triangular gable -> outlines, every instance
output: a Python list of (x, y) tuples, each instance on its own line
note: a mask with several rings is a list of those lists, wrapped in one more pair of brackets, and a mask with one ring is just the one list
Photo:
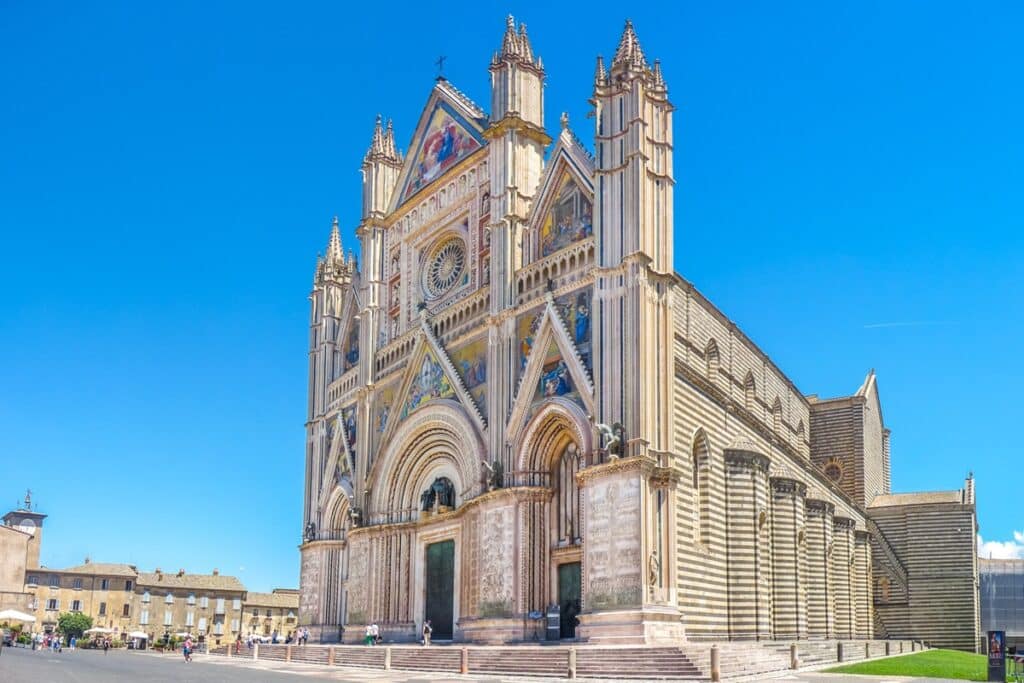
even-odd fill
[(354, 462), (353, 449), (349, 444), (349, 440), (342, 412), (339, 412), (336, 418), (327, 426), (329, 443), (328, 459), (326, 471), (331, 474), (323, 479), (321, 486), (320, 500), (324, 500), (331, 489), (336, 484), (341, 484), (344, 478), (348, 477), (348, 488), (351, 489), (351, 479), (353, 475), (352, 465)]
[(421, 329), (392, 407), (380, 443), (387, 443), (402, 421), (417, 410), (435, 401), (448, 400), (460, 403), (473, 420), (482, 436), (486, 428), (486, 422), (466, 388), (447, 354), (436, 339), (425, 321), (421, 321)]
[(564, 325), (556, 311), (553, 297), (549, 293), (547, 302), (521, 377), (516, 397), (508, 424), (507, 436), (512, 439), (548, 400), (571, 400), (588, 413), (593, 413), (593, 385)]
[(528, 223), (536, 237), (536, 254), (538, 258), (547, 256), (563, 248), (593, 235), (593, 206), (594, 196), (589, 159), (580, 157), (585, 153), (567, 132), (563, 131), (541, 183)]
[(400, 189), (392, 203), (392, 210), (440, 177), (460, 161), (486, 145), (483, 135), (485, 120), (480, 112), (472, 109), (460, 99), (450, 96), (444, 84), (440, 82), (433, 90), (417, 126), (397, 185)]

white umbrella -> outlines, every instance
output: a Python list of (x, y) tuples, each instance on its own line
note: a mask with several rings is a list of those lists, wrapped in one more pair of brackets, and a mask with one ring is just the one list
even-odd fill
[(186, 632), (181, 632), (174, 634), (176, 638), (177, 637), (182, 638), (191, 637), (191, 634)]
[(146, 633), (139, 631), (134, 631), (127, 634), (129, 638), (138, 639), (149, 639)]
[(93, 627), (86, 630), (82, 633), (89, 634), (89, 633), (108, 634), (115, 632), (113, 629), (101, 627)]
[(13, 620), (25, 622), (35, 622), (36, 618), (29, 614), (12, 609), (6, 609), (4, 610), (0, 610), (0, 621), (7, 620)]

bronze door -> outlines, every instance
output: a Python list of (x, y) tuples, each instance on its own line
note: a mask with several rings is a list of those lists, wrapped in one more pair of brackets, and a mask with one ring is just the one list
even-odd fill
[(581, 566), (579, 562), (558, 565), (558, 599), (560, 610), (560, 638), (574, 638), (576, 634), (576, 618), (580, 611), (581, 583)]
[(426, 546), (426, 603), (425, 618), (431, 621), (433, 631), (432, 638), (438, 640), (451, 640), (453, 635), (454, 554), (454, 540), (446, 540)]

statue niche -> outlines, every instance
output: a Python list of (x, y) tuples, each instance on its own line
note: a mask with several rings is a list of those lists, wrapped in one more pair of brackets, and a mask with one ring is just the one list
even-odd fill
[(427, 512), (434, 511), (439, 511), (443, 508), (450, 509), (454, 509), (455, 505), (455, 491), (453, 483), (446, 477), (438, 477), (421, 495), (421, 511)]

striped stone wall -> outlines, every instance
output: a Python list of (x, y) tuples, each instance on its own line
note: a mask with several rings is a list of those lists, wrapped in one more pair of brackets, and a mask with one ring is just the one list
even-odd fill
[[(955, 502), (915, 502), (915, 493), (904, 496), (891, 496), (893, 504), (871, 506), (867, 511), (886, 541), (906, 566), (907, 585), (905, 594), (891, 592), (886, 601), (879, 590), (875, 590), (875, 607), (889, 637), (922, 639), (933, 646), (976, 651), (978, 636), (978, 575), (974, 560), (976, 524), (974, 505)], [(917, 499), (926, 501), (938, 494), (916, 494)]]

